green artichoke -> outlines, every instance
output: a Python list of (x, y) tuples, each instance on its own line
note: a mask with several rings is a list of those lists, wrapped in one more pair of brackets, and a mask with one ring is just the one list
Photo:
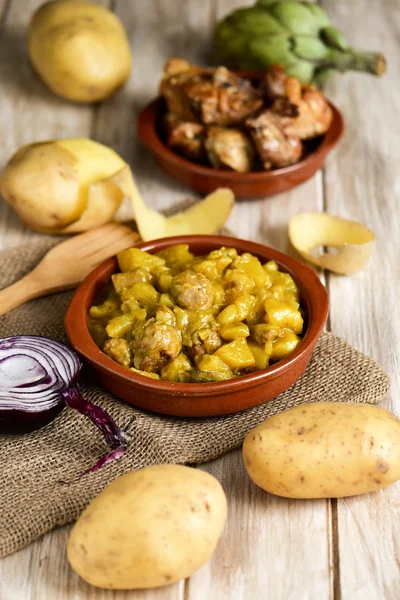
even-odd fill
[(318, 5), (310, 2), (294, 0), (259, 0), (254, 7), (237, 9), (219, 22), (215, 32), (214, 44), (224, 64), (233, 68), (256, 70), (265, 70), (275, 64), (283, 66), (289, 76), (298, 77), (301, 82), (322, 84), (336, 70), (340, 71), (353, 70), (368, 72), (380, 76), (386, 69), (385, 57), (379, 53), (356, 51), (349, 46), (341, 33), (334, 27), (325, 11)]

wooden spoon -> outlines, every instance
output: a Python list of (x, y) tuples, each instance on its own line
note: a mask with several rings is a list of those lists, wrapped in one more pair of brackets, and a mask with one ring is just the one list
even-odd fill
[(140, 235), (127, 227), (117, 223), (109, 223), (98, 228), (70, 238), (51, 249), (31, 272), (15, 283), (0, 291), (0, 316), (17, 307), (29, 300), (76, 287), (96, 266), (111, 256), (140, 242)]

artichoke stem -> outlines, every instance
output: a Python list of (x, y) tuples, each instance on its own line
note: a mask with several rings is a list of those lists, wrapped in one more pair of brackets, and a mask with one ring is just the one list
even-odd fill
[(341, 71), (346, 71), (350, 70), (366, 72), (376, 75), (382, 75), (386, 70), (386, 59), (381, 53), (365, 52), (361, 52), (351, 49), (345, 52), (337, 52), (328, 58), (318, 61), (318, 66), (326, 68), (335, 68)]

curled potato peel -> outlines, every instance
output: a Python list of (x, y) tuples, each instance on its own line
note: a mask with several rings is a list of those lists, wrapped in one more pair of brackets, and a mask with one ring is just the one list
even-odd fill
[[(290, 241), (299, 254), (305, 259), (315, 265), (339, 274), (350, 275), (362, 270), (366, 265), (372, 254), (376, 239), (372, 231), (365, 226), (355, 221), (345, 219), (322, 212), (300, 213), (291, 218), (288, 232)], [(325, 252), (319, 255), (313, 254), (313, 250), (320, 247), (330, 247), (336, 249), (335, 253)]]
[(219, 230), (226, 222), (234, 205), (234, 193), (228, 188), (219, 188), (191, 207), (170, 217), (166, 217), (160, 213), (147, 207), (141, 197), (131, 172), (120, 171), (114, 179), (123, 191), (125, 196), (129, 198), (140, 235), (144, 241), (166, 237), (194, 234), (212, 234)]
[(0, 193), (27, 225), (41, 232), (56, 234), (73, 234), (96, 228), (112, 220), (125, 197), (129, 199), (140, 235), (144, 241), (158, 238), (186, 234), (212, 234), (222, 227), (228, 218), (234, 203), (234, 196), (230, 189), (219, 189), (188, 209), (168, 218), (158, 212), (148, 208), (141, 197), (134, 180), (130, 167), (114, 150), (84, 137), (35, 143), (23, 147), (13, 155), (0, 177)]

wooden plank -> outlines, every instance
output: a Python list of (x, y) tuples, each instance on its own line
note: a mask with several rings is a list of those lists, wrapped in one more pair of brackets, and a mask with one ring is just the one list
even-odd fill
[(8, 8), (10, 4), (9, 0), (0, 0), (0, 38), (1, 36), (1, 32), (4, 26), (5, 19), (7, 11)]
[(253, 484), (245, 471), (240, 451), (236, 451), (201, 467), (216, 476), (227, 492), (229, 511), (227, 526), (215, 553), (210, 562), (191, 577), (188, 586), (188, 599), (193, 600), (202, 600), (209, 597), (215, 600), (230, 598), (233, 593), (235, 600), (255, 598), (294, 600), (327, 599), (331, 597), (329, 576), (330, 560), (329, 546), (330, 514), (328, 501), (303, 501), (289, 500), (268, 494)]
[[(194, 0), (187, 1), (183, 0), (162, 3), (155, 1), (147, 2), (146, 11), (137, 3), (128, 3), (117, 0), (115, 4), (115, 11), (124, 23), (130, 38), (134, 60), (133, 72), (128, 82), (117, 96), (102, 104), (96, 112), (93, 128), (93, 138), (113, 147), (131, 165), (139, 187), (146, 202), (153, 208), (162, 209), (193, 195), (177, 183), (158, 171), (151, 156), (136, 139), (136, 122), (139, 112), (143, 106), (158, 94), (158, 86), (165, 60), (171, 56), (184, 56), (195, 62), (201, 62), (200, 57), (204, 42), (207, 38), (210, 25), (211, 1), (199, 3)], [(146, 599), (183, 598), (185, 582), (181, 581), (174, 586), (147, 593)], [(130, 205), (126, 203), (119, 212), (119, 218), (130, 218), (132, 215)], [(143, 592), (132, 592), (128, 598), (142, 598)]]
[[(266, 494), (250, 482), (244, 469), (240, 453), (236, 452), (225, 456), (203, 467), (221, 481), (228, 496), (229, 510), (228, 524), (217, 550), (211, 561), (190, 579), (188, 600), (200, 600), (205, 597), (211, 597), (215, 600), (225, 599), (235, 589), (235, 600), (251, 598), (283, 598), (288, 600), (325, 599), (333, 597), (331, 576), (333, 571), (331, 540), (331, 510), (329, 501), (297, 502)], [(239, 204), (236, 208), (232, 223), (235, 232), (248, 239), (254, 239), (292, 254), (287, 238), (287, 218), (299, 211), (320, 209), (322, 205), (322, 192), (319, 185), (320, 179), (320, 175), (294, 191), (271, 200)]]
[[(400, 415), (399, 380), (400, 317), (397, 308), (400, 289), (397, 242), (400, 236), (400, 223), (398, 208), (400, 181), (399, 165), (400, 155), (398, 83), (400, 44), (398, 33), (400, 29), (400, 6), (396, 0), (385, 0), (373, 8), (361, 0), (324, 0), (323, 5), (354, 47), (382, 51), (388, 58), (388, 72), (380, 79), (361, 74), (348, 74), (335, 77), (326, 90), (343, 112), (346, 122), (346, 134), (335, 156), (329, 159), (325, 177), (326, 207), (329, 212), (366, 223), (377, 235), (377, 247), (372, 260), (366, 270), (349, 278), (329, 276), (332, 330), (361, 350), (375, 358), (385, 369), (391, 378), (392, 395), (383, 405)], [(400, 598), (400, 543), (398, 534), (400, 527), (400, 484), (374, 494), (338, 501), (338, 550), (340, 559), (341, 600), (394, 600)]]
[(85, 583), (69, 568), (65, 550), (70, 527), (64, 527), (53, 531), (32, 544), (28, 548), (2, 560), (0, 564), (0, 600), (149, 600), (181, 600), (183, 595), (184, 580), (173, 586), (157, 590), (123, 591), (102, 590)]
[[(188, 584), (188, 600), (202, 600), (208, 598), (223, 600), (234, 596), (235, 600), (244, 600), (260, 598), (294, 600), (327, 599), (332, 597), (330, 531), (330, 505), (328, 501), (301, 502), (292, 501), (267, 494), (251, 483), (244, 469), (240, 453), (237, 451), (201, 467), (216, 476), (223, 485), (228, 497), (229, 509), (228, 523), (216, 552), (209, 563), (191, 578)], [(309, 210), (321, 210), (323, 205), (321, 179), (320, 174), (292, 192), (270, 199), (238, 203), (228, 223), (239, 237), (255, 240), (286, 252), (292, 253), (287, 236), (287, 222), (292, 214)], [(217, 14), (218, 19), (238, 6), (246, 4), (243, 0), (219, 0)]]

